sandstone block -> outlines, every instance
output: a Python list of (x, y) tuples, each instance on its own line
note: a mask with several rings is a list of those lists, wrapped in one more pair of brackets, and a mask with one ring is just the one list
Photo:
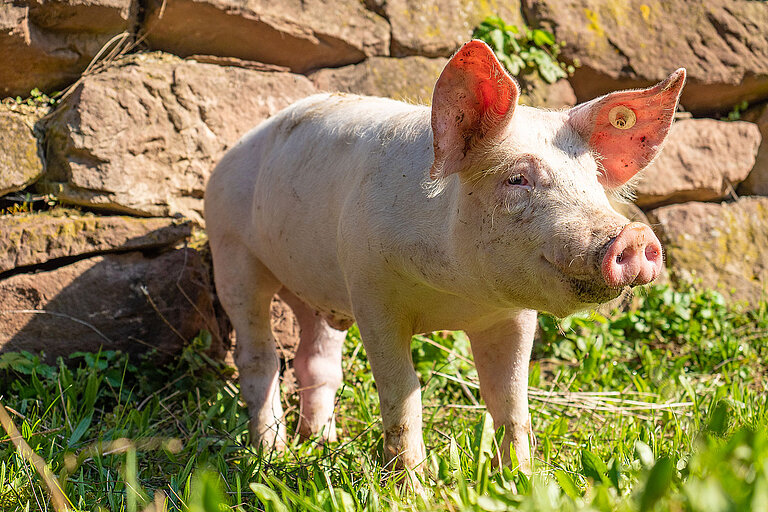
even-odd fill
[(225, 151), (246, 132), (271, 115), (293, 102), (315, 92), (314, 85), (305, 77), (288, 73), (256, 71), (237, 67), (225, 67), (182, 60), (166, 54), (153, 53), (132, 55), (106, 71), (86, 78), (57, 110), (46, 124), (46, 149), (47, 173), (40, 185), (41, 190), (53, 193), (63, 202), (146, 216), (161, 216), (179, 213), (200, 221), (205, 183), (212, 168)]
[(373, 57), (359, 64), (337, 68), (320, 70), (309, 76), (318, 89), (326, 91), (337, 91), (374, 96), (380, 96), (422, 104), (430, 104), (435, 83), (448, 60), (444, 58), (415, 57), (393, 58)]
[(43, 164), (37, 139), (34, 132), (35, 116), (26, 115), (8, 110), (4, 106), (0, 106), (0, 196), (22, 189), (35, 182), (43, 173)]
[(519, 83), (521, 87), (521, 92), (520, 103), (527, 105), (543, 108), (558, 109), (574, 106), (577, 103), (575, 94), (569, 82), (565, 79), (561, 79), (552, 84), (548, 83), (535, 74), (530, 74), (523, 77), (517, 77)]
[(511, 25), (523, 26), (519, 0), (506, 1), (492, 0), (388, 0), (378, 7), (389, 21), (392, 28), (392, 56), (420, 55), (430, 57), (448, 57), (458, 49), (460, 45), (470, 39), (474, 28), (488, 16), (499, 16)]
[(727, 122), (710, 119), (688, 119), (674, 122), (664, 147), (659, 156), (645, 171), (637, 189), (637, 204), (644, 208), (688, 201), (709, 201), (722, 199), (748, 176), (755, 163), (755, 158), (761, 138), (757, 125), (741, 121)]
[(144, 28), (148, 35), (148, 43), (152, 48), (184, 56), (204, 54), (241, 59), (285, 66), (298, 73), (325, 67), (334, 67), (359, 62), (368, 56), (389, 54), (390, 41), (389, 26), (382, 17), (369, 10), (358, 0), (336, 0), (332, 2), (316, 0), (176, 0), (170, 2), (150, 0), (148, 14)]
[(130, 0), (65, 0), (51, 1), (19, 0), (0, 4), (0, 54), (4, 57), (0, 61), (0, 96), (27, 96), (34, 87), (48, 92), (59, 89), (75, 81), (106, 42), (116, 35), (133, 29), (138, 4)]
[(155, 249), (173, 245), (190, 235), (191, 230), (190, 223), (166, 218), (137, 218), (114, 216), (99, 217), (91, 215), (38, 213), (0, 217), (0, 274), (16, 268), (45, 263), (56, 259), (76, 257), (104, 252)]
[(744, 197), (735, 202), (718, 204), (693, 202), (662, 207), (649, 212), (649, 217), (665, 249), (667, 268), (673, 281), (677, 283), (696, 281), (705, 287), (716, 289), (735, 300), (745, 301), (754, 306), (759, 299), (765, 299), (768, 292), (768, 197)]
[(768, 102), (761, 105), (746, 112), (742, 117), (745, 121), (750, 121), (756, 123), (762, 136), (762, 141), (759, 147), (754, 167), (747, 178), (739, 187), (738, 192), (744, 195), (757, 195), (768, 196)]
[(579, 101), (585, 101), (614, 90), (632, 87), (646, 86), (661, 80), (678, 67), (687, 67), (689, 78), (680, 102), (687, 110), (695, 112), (729, 111), (736, 104), (744, 100), (751, 102), (768, 96), (768, 3), (743, 0), (725, 0), (668, 2), (663, 0), (632, 0), (621, 2), (610, 0), (524, 0), (524, 10), (529, 23), (544, 26), (554, 33), (558, 41), (566, 42), (562, 56), (581, 63), (571, 81)]
[(19, 274), (0, 281), (0, 351), (27, 350), (33, 352), (44, 351), (49, 358), (77, 351), (120, 350), (131, 353), (144, 352), (151, 348), (157, 349), (159, 358), (170, 358), (203, 328), (210, 331), (214, 338), (213, 355), (222, 356), (224, 351), (222, 332), (214, 311), (214, 300), (207, 270), (197, 252), (190, 248), (167, 252), (155, 257), (147, 257), (138, 252), (97, 256), (51, 270), (30, 274)]

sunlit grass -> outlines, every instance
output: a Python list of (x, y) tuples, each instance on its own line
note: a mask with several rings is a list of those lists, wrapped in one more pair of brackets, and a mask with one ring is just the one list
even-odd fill
[[(0, 397), (25, 440), (53, 471), (66, 496), (78, 510), (251, 510), (702, 510), (768, 510), (768, 309), (764, 304), (748, 313), (729, 306), (715, 293), (678, 293), (660, 286), (644, 292), (639, 310), (608, 319), (592, 313), (557, 321), (545, 316), (531, 369), (529, 398), (537, 443), (532, 480), (512, 468), (492, 470), (489, 456), (501, 434), (494, 434), (482, 405), (466, 336), (456, 331), (415, 338), (412, 354), (422, 382), (427, 457), (421, 492), (415, 494), (400, 482), (409, 475), (391, 474), (383, 466), (378, 396), (357, 330), (351, 328), (345, 347), (345, 385), (337, 396), (339, 442), (324, 447), (311, 441), (293, 444), (284, 454), (255, 452), (248, 444), (247, 414), (227, 368), (206, 360), (200, 351), (207, 339), (201, 335), (172, 367), (156, 367), (151, 358), (137, 361), (119, 353), (79, 354), (54, 368), (25, 353), (0, 355)], [(0, 510), (54, 510), (47, 490), (34, 469), (5, 436), (0, 438)], [(289, 429), (298, 421), (295, 397), (287, 397)]]

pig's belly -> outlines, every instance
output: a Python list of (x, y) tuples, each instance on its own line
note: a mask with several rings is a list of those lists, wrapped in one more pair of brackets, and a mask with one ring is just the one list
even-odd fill
[[(299, 298), (324, 316), (331, 326), (341, 330), (348, 328), (354, 320), (345, 279), (338, 261), (334, 215), (329, 215), (327, 209), (318, 204), (316, 209), (310, 204), (297, 208), (294, 198), (283, 198), (273, 195), (263, 209), (271, 213), (254, 220), (258, 234), (251, 243), (252, 251), (283, 285)], [(289, 211), (279, 212), (287, 205), (293, 205)]]
[(331, 326), (339, 330), (347, 330), (354, 321), (352, 310), (344, 280), (339, 273), (327, 270), (319, 270), (326, 275), (318, 275), (315, 271), (307, 272), (292, 265), (277, 264), (278, 272), (273, 272), (283, 285), (311, 307), (320, 313)]

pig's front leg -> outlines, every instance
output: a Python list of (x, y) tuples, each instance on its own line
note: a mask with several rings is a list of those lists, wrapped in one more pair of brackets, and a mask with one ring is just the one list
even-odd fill
[(529, 437), (531, 430), (527, 396), (528, 386), (528, 369), (531, 351), (536, 325), (536, 311), (524, 310), (514, 314), (509, 318), (483, 330), (468, 332), (479, 378), (481, 394), (494, 421), (495, 428), (505, 427), (505, 434), (502, 448), (502, 463), (508, 464), (510, 460), (509, 445), (513, 445), (521, 470), (530, 475), (531, 470)]
[(419, 466), (426, 457), (422, 434), (422, 412), (420, 383), (412, 362), (410, 345), (412, 333), (402, 320), (389, 314), (396, 308), (367, 307), (355, 314), (379, 394), (384, 431), (384, 454), (388, 463), (386, 468), (402, 467), (419, 470)]

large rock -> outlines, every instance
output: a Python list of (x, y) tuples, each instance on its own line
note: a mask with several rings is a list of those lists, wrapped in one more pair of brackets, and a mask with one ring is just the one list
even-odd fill
[(220, 325), (214, 312), (214, 300), (207, 270), (198, 254), (193, 249), (183, 249), (164, 253), (155, 257), (147, 257), (137, 252), (115, 255), (97, 256), (44, 272), (15, 275), (0, 282), (0, 351), (20, 350), (43, 351), (50, 357), (67, 354), (77, 350), (96, 351), (100, 348), (138, 353), (155, 347), (160, 358), (167, 358), (178, 352), (185, 343), (204, 328), (213, 334), (214, 344), (211, 349), (214, 356), (222, 356), (225, 348)]
[(51, 1), (29, 0), (17, 0), (0, 5), (0, 72), (0, 97), (17, 95), (26, 97), (34, 87), (47, 91), (59, 89), (75, 81), (104, 44), (117, 34), (133, 29), (138, 3), (131, 0), (63, 0)]
[[(320, 70), (311, 74), (310, 78), (321, 91), (337, 91), (374, 96), (382, 96), (419, 104), (430, 104), (435, 84), (448, 60), (442, 57), (430, 58), (418, 56), (397, 58), (372, 57), (359, 64), (336, 68)], [(527, 77), (523, 79), (518, 78), (521, 88), (520, 103), (547, 108), (560, 108), (575, 105), (576, 98), (570, 85), (567, 80), (560, 80), (553, 84), (549, 84), (537, 77)]]
[(705, 287), (714, 288), (737, 300), (745, 300), (754, 306), (768, 291), (768, 198), (758, 197), (744, 197), (736, 202), (719, 204), (693, 202), (662, 207), (650, 212), (649, 217), (665, 249), (667, 267), (674, 282), (698, 282)]
[(130, 56), (105, 72), (87, 77), (55, 112), (46, 126), (46, 176), (39, 186), (43, 191), (55, 193), (61, 201), (139, 215), (158, 216), (180, 213), (200, 221), (205, 183), (213, 166), (225, 151), (248, 130), (289, 104), (314, 92), (314, 86), (305, 77), (288, 73), (265, 72), (186, 61), (164, 54), (153, 53)]
[(387, 0), (383, 2), (369, 1), (379, 6), (379, 10), (386, 16), (392, 27), (392, 56), (420, 55), (430, 57), (449, 56), (457, 50), (461, 44), (470, 39), (474, 28), (488, 16), (499, 16), (509, 24), (523, 26), (523, 20), (519, 0)]
[(310, 78), (320, 90), (346, 92), (365, 95), (388, 97), (420, 104), (430, 104), (435, 83), (447, 61), (444, 57), (432, 59), (418, 56), (394, 58), (373, 57), (359, 64), (331, 69), (324, 69), (311, 74)]
[(384, 19), (365, 8), (361, 0), (335, 0), (331, 2), (319, 0), (177, 0), (168, 2), (149, 0), (149, 14), (145, 22), (148, 43), (153, 48), (184, 56), (203, 54), (237, 58), (285, 66), (298, 73), (323, 67), (341, 66), (362, 61), (367, 56), (389, 54), (389, 27)]
[(145, 219), (115, 216), (98, 217), (93, 215), (68, 214), (63, 212), (54, 215), (47, 213), (0, 216), (0, 274), (21, 267), (40, 264), (61, 258), (68, 258), (104, 252), (155, 249), (175, 244), (191, 234), (190, 223), (166, 218), (151, 218)]
[(579, 101), (584, 101), (616, 89), (648, 85), (661, 80), (678, 67), (687, 67), (690, 79), (683, 92), (681, 103), (689, 110), (696, 112), (727, 111), (743, 100), (751, 101), (768, 97), (768, 3), (743, 0), (726, 0), (694, 1), (632, 0), (621, 2), (610, 0), (524, 0), (524, 8), (528, 21), (547, 27), (555, 33), (557, 40), (566, 42), (562, 55), (581, 64), (571, 81)]
[(659, 156), (646, 170), (637, 189), (637, 204), (646, 209), (662, 205), (689, 201), (709, 201), (722, 199), (750, 174), (761, 138), (757, 125), (742, 121), (727, 122), (710, 119), (688, 119), (674, 122), (664, 147)]
[(740, 194), (747, 195), (759, 195), (768, 196), (768, 102), (761, 105), (746, 112), (742, 117), (742, 119), (756, 123), (760, 130), (762, 137), (762, 142), (759, 148), (754, 167), (745, 181), (740, 186), (738, 190)]
[(35, 116), (25, 115), (8, 110), (5, 106), (0, 106), (0, 196), (16, 190), (21, 190), (38, 179), (43, 174), (43, 164), (34, 130)]

